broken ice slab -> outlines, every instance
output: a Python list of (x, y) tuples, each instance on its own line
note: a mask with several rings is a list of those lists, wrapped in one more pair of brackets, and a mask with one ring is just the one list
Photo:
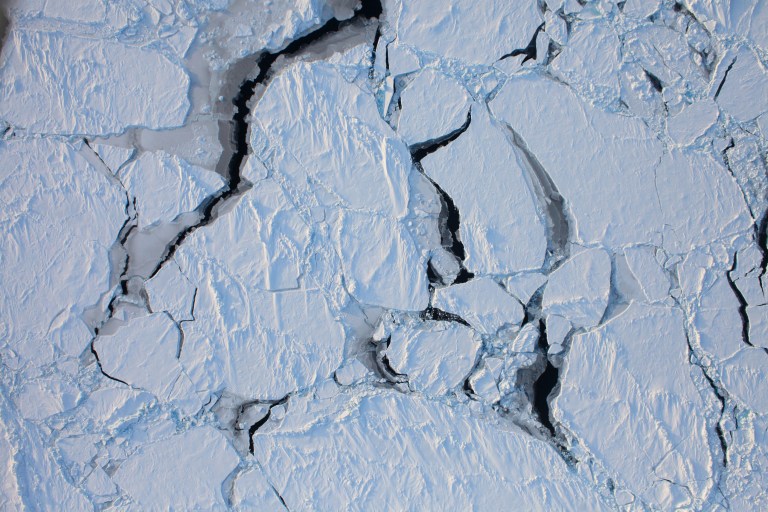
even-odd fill
[(575, 327), (588, 328), (596, 326), (602, 318), (608, 303), (610, 291), (611, 261), (607, 252), (601, 249), (587, 249), (573, 256), (551, 274), (547, 285), (544, 291), (542, 309), (548, 315), (556, 315), (566, 319)]
[[(417, 311), (426, 308), (429, 300), (425, 255), (418, 252), (411, 237), (399, 222), (382, 217), (351, 212), (343, 214), (334, 236), (344, 275), (349, 293), (361, 303), (404, 310)], [(380, 284), (387, 283), (386, 287)]]
[(390, 366), (397, 374), (406, 375), (411, 389), (430, 395), (441, 395), (462, 384), (475, 363), (475, 358), (481, 344), (479, 336), (469, 328), (461, 324), (450, 322), (429, 322), (422, 326), (413, 327), (399, 327), (390, 333), (389, 347), (384, 351)]
[(761, 347), (768, 350), (768, 304), (754, 306), (747, 306), (745, 313), (750, 318), (749, 331), (749, 338), (751, 343), (756, 347)]
[(648, 302), (656, 302), (664, 300), (668, 298), (671, 285), (670, 280), (665, 270), (657, 258), (658, 249), (650, 246), (639, 246), (625, 249), (624, 254), (627, 265), (639, 286), (641, 287), (643, 295)]
[(5, 44), (0, 69), (0, 95), (5, 99), (0, 104), (0, 117), (12, 123), (20, 131), (47, 134), (77, 134), (100, 135), (118, 133), (131, 126), (159, 129), (181, 126), (191, 105), (187, 93), (190, 81), (183, 69), (155, 50), (127, 45), (112, 41), (20, 28), (11, 31)]
[(675, 115), (668, 118), (667, 123), (667, 129), (670, 137), (677, 143), (681, 145), (689, 145), (695, 142), (697, 138), (705, 134), (710, 127), (717, 121), (719, 114), (719, 110), (716, 104), (711, 100), (702, 100), (687, 106), (680, 112)]
[(78, 416), (88, 419), (88, 425), (92, 426), (95, 431), (104, 430), (114, 431), (126, 423), (132, 422), (138, 418), (142, 411), (158, 402), (149, 392), (134, 389), (113, 381), (107, 381), (102, 387), (91, 392), (79, 405)]
[(125, 198), (123, 193), (68, 143), (49, 139), (0, 142), (0, 223), (4, 232), (0, 242), (0, 281), (4, 284), (0, 293), (0, 345), (10, 347), (21, 359), (20, 366), (53, 364), (55, 350), (59, 361), (79, 356), (88, 345), (91, 335), (82, 320), (85, 311), (100, 300), (110, 287), (110, 249), (125, 219)]
[(568, 40), (568, 28), (564, 16), (561, 15), (552, 10), (547, 10), (544, 15), (545, 23), (545, 31), (554, 42), (560, 45), (565, 45)]
[(540, 333), (536, 323), (530, 322), (523, 326), (508, 345), (509, 350), (514, 353), (533, 353), (537, 351)]
[(562, 349), (568, 333), (570, 333), (573, 326), (570, 320), (559, 315), (555, 314), (548, 314), (546, 317), (546, 341), (550, 348), (550, 353), (559, 353)]
[(739, 313), (739, 303), (726, 277), (721, 275), (700, 296), (698, 307), (693, 312), (693, 326), (696, 330), (701, 348), (716, 363), (730, 359), (741, 350), (748, 347), (744, 335), (750, 334), (744, 331), (743, 320)]
[(560, 375), (560, 391), (551, 404), (552, 417), (572, 436), (577, 439), (606, 467), (607, 471), (650, 506), (671, 509), (677, 507), (700, 507), (715, 484), (713, 457), (721, 460), (720, 445), (709, 437), (716, 435), (707, 426), (706, 403), (717, 399), (707, 387), (704, 395), (694, 384), (693, 375), (701, 375), (699, 368), (690, 364), (684, 316), (678, 309), (648, 306), (632, 303), (625, 312), (592, 332), (574, 335)]
[[(198, 389), (211, 390), (226, 386), (232, 394), (255, 399), (275, 400), (330, 376), (342, 361), (345, 336), (342, 326), (336, 320), (335, 305), (318, 286), (318, 275), (307, 260), (308, 254), (324, 249), (311, 245), (310, 229), (276, 182), (267, 179), (259, 182), (243, 196), (237, 204), (214, 224), (194, 231), (177, 251), (174, 258), (184, 274), (198, 291), (195, 304), (195, 321), (184, 322), (185, 345), (180, 359)], [(337, 275), (339, 267), (332, 267)]]
[(481, 2), (470, 0), (460, 0), (449, 3), (438, 0), (424, 0), (417, 2), (391, 0), (386, 2), (388, 19), (395, 27), (397, 38), (393, 46), (402, 45), (450, 59), (459, 59), (468, 64), (491, 64), (504, 55), (526, 46), (541, 20), (534, 2), (510, 2), (502, 0), (489, 0)]
[(82, 396), (74, 381), (58, 373), (50, 376), (41, 376), (22, 383), (14, 393), (15, 397), (14, 401), (21, 417), (31, 420), (41, 420), (74, 407)]
[(195, 385), (196, 389), (203, 390), (226, 388), (235, 395), (270, 400), (276, 400), (297, 389), (302, 389), (331, 376), (333, 372), (342, 362), (345, 338), (342, 326), (337, 322), (323, 294), (317, 290), (303, 290), (271, 292), (248, 288), (246, 283), (234, 280), (220, 270), (212, 269), (194, 278), (199, 288), (195, 320), (182, 325), (185, 336), (181, 362)]
[(768, 366), (768, 354), (764, 348), (744, 347), (731, 358), (721, 363), (721, 380), (723, 387), (731, 393), (743, 404), (749, 409), (760, 415), (768, 415), (768, 394), (765, 382), (765, 370)]
[(639, 19), (646, 18), (658, 10), (662, 0), (626, 0), (622, 9), (623, 14)]
[(424, 170), (453, 200), (460, 218), (460, 238), (466, 250), (466, 266), (474, 272), (490, 274), (509, 274), (523, 270), (540, 268), (543, 263), (547, 244), (544, 224), (537, 211), (527, 178), (515, 152), (505, 137), (501, 127), (493, 123), (487, 112), (481, 105), (473, 109), (472, 120), (467, 130), (454, 141), (426, 157), (422, 162)]
[[(658, 93), (663, 94), (665, 101), (673, 106), (681, 99), (674, 94), (668, 94), (668, 90), (678, 92), (697, 91), (704, 92), (709, 82), (709, 72), (704, 66), (700, 57), (693, 48), (692, 36), (697, 28), (696, 23), (692, 21), (685, 31), (679, 31), (671, 27), (658, 24), (643, 24), (625, 35), (623, 49), (644, 71), (644, 79), (651, 80)], [(704, 44), (709, 45), (707, 37)], [(692, 55), (699, 57), (698, 62)]]
[(678, 151), (669, 151), (661, 159), (655, 173), (655, 186), (665, 225), (664, 230), (664, 246), (669, 252), (680, 253), (690, 251), (696, 247), (708, 244), (734, 234), (746, 232), (750, 229), (753, 223), (742, 193), (736, 182), (723, 166), (707, 155), (701, 153)]
[(196, 291), (194, 287), (182, 273), (175, 261), (171, 261), (164, 266), (150, 279), (145, 282), (149, 308), (154, 312), (166, 312), (177, 322), (193, 319), (194, 298)]
[(484, 360), (478, 367), (478, 368), (469, 378), (469, 383), (472, 393), (483, 400), (489, 403), (495, 403), (499, 401), (501, 397), (499, 391), (497, 382), (498, 376), (498, 371), (494, 372), (492, 368)]
[(523, 304), (528, 304), (532, 297), (541, 287), (547, 280), (547, 276), (542, 273), (537, 272), (533, 273), (522, 273), (507, 277), (503, 279), (504, 286), (508, 292), (519, 300)]
[(509, 80), (490, 105), (494, 114), (517, 132), (547, 172), (567, 202), (570, 213), (576, 220), (574, 238), (588, 244), (599, 243), (610, 248), (636, 243), (661, 243), (661, 232), (664, 236), (663, 246), (671, 252), (683, 252), (748, 229), (752, 222), (738, 186), (723, 168), (710, 157), (699, 153), (672, 150), (666, 154), (662, 145), (648, 127), (637, 119), (607, 113), (583, 102), (567, 87), (555, 81), (530, 74)]
[(245, 510), (255, 512), (273, 512), (285, 508), (285, 507), (276, 491), (267, 480), (262, 470), (256, 467), (252, 467), (239, 472), (235, 477), (232, 486), (230, 501), (235, 510)]
[(193, 4), (195, 9), (205, 9), (204, 41), (215, 41), (214, 44), (201, 45), (205, 51), (203, 55), (214, 70), (221, 71), (239, 60), (255, 54), (262, 50), (277, 52), (293, 40), (320, 27), (333, 17), (341, 20), (353, 15), (348, 2), (336, 2), (335, 6), (324, 2), (302, 2), (278, 3), (267, 0), (257, 1), (229, 1), (224, 9), (221, 3), (211, 3)]
[(145, 509), (180, 510), (226, 510), (226, 502), (222, 492), (222, 483), (235, 468), (240, 460), (235, 451), (219, 431), (207, 426), (197, 427), (145, 446), (122, 463), (113, 476), (113, 480), (139, 505)]
[(730, 61), (723, 59), (719, 66), (726, 69), (721, 73), (718, 71), (717, 77), (721, 80), (715, 92), (717, 103), (739, 122), (748, 122), (768, 111), (768, 71), (752, 51), (745, 47), (736, 54), (728, 55)]
[(459, 129), (466, 121), (471, 98), (462, 85), (454, 79), (432, 69), (425, 69), (417, 74), (406, 86), (400, 96), (402, 107), (397, 123), (397, 133), (410, 147), (422, 145)]
[(157, 313), (148, 316), (136, 318), (120, 328), (114, 334), (97, 337), (92, 345), (102, 370), (109, 377), (123, 382), (131, 386), (144, 389), (151, 392), (161, 400), (167, 402), (175, 401), (177, 406), (189, 414), (193, 413), (203, 405), (193, 389), (192, 383), (185, 373), (177, 358), (181, 348), (181, 334), (177, 326), (167, 313)]
[(400, 218), (405, 214), (408, 202), (408, 177), (412, 165), (409, 150), (379, 114), (374, 98), (356, 86), (345, 81), (338, 69), (326, 63), (295, 63), (272, 80), (252, 112), (251, 145), (256, 156), (276, 175), (285, 180), (295, 196), (306, 206), (341, 207)]
[(474, 329), (483, 334), (492, 335), (504, 327), (518, 325), (522, 322), (524, 315), (523, 307), (519, 301), (509, 294), (496, 282), (489, 278), (477, 278), (467, 282), (435, 290), (432, 306), (447, 312), (455, 314), (469, 323)]
[(161, 151), (144, 153), (120, 170), (118, 176), (135, 205), (138, 228), (142, 230), (155, 224), (172, 222), (180, 213), (192, 211), (206, 199), (225, 185), (221, 176), (211, 171), (195, 166), (176, 156)]
[(620, 89), (616, 70), (620, 68), (621, 56), (621, 45), (615, 30), (604, 20), (597, 20), (573, 24), (568, 36), (568, 43), (551, 63), (550, 68), (556, 78), (588, 92), (591, 100), (609, 104), (620, 96)]
[(182, 272), (190, 278), (210, 266), (219, 268), (236, 279), (256, 288), (266, 290), (278, 290), (295, 289), (299, 287), (298, 281), (302, 271), (304, 254), (310, 239), (310, 229), (276, 182), (272, 180), (262, 180), (255, 185), (235, 206), (212, 225), (194, 231), (177, 251), (175, 257)]
[[(406, 510), (416, 504), (427, 510), (501, 510), (513, 503), (522, 510), (608, 510), (596, 490), (575, 476), (555, 450), (543, 442), (521, 432), (504, 430), (494, 422), (471, 418), (464, 409), (410, 395), (387, 393), (359, 397), (342, 394), (324, 404), (298, 404), (290, 409), (281, 426), (269, 436), (258, 436), (254, 441), (254, 454), (289, 509), (294, 510), (309, 502), (318, 509), (335, 509), (339, 503), (352, 504), (359, 510), (379, 509), (383, 503), (391, 510)], [(532, 484), (541, 490), (531, 493)]]
[[(0, 467), (0, 504), (4, 509), (15, 510), (87, 510), (92, 509), (93, 505), (82, 490), (72, 484), (65, 474), (43, 430), (32, 422), (22, 422), (3, 392), (0, 396), (0, 415), (3, 419), (0, 423), (0, 459), (3, 463)], [(16, 460), (25, 460), (24, 464), (15, 463)]]
[(107, 166), (112, 173), (117, 173), (123, 164), (129, 160), (136, 150), (132, 149), (105, 144), (95, 143), (89, 143), (90, 147), (97, 153), (99, 157)]
[(768, 395), (764, 388), (764, 372), (768, 365), (767, 340), (768, 306), (750, 307), (746, 305), (742, 311), (737, 297), (725, 276), (721, 276), (702, 293), (699, 307), (694, 313), (693, 327), (695, 328), (701, 348), (708, 357), (711, 365), (719, 370), (721, 383), (730, 396), (748, 408), (760, 414), (768, 414)]
[(730, 505), (732, 510), (764, 510), (768, 505), (768, 498), (764, 490), (768, 487), (768, 475), (761, 471), (756, 471), (755, 467), (764, 467), (768, 462), (768, 416), (742, 413), (737, 416), (737, 421), (730, 421), (725, 425), (730, 438), (729, 447), (728, 474), (721, 485)]

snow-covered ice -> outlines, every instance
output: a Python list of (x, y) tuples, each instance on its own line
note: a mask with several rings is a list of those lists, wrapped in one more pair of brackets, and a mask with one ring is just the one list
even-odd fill
[(299, 0), (287, 3), (270, 0), (9, 0), (0, 8), (0, 510), (480, 510), (768, 510), (768, 74), (768, 3), (762, 0)]

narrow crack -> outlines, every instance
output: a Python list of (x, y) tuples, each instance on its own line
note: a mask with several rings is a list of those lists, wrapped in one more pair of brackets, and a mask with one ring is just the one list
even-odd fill
[(718, 419), (715, 425), (715, 431), (718, 438), (722, 454), (722, 467), (726, 469), (728, 460), (728, 447), (723, 428), (721, 424), (726, 408), (726, 398), (724, 394), (720, 389), (712, 377), (707, 373), (706, 368), (697, 361), (697, 356), (686, 327), (685, 334), (689, 355), (689, 361), (700, 369), (705, 381), (708, 383), (720, 405), (720, 409)]
[[(369, 80), (371, 81), (375, 80), (375, 66), (377, 54), (377, 47), (381, 37), (381, 28), (382, 27), (378, 26), (375, 33), (373, 42), (372, 47), (371, 62), (368, 75)], [(388, 56), (385, 54), (385, 60), (388, 60)], [(387, 67), (388, 69), (388, 62)]]
[[(171, 317), (177, 327), (180, 334), (180, 338), (176, 358), (180, 359), (183, 348), (185, 341), (185, 334), (181, 324), (188, 322), (196, 322), (195, 311), (197, 301), (198, 289), (196, 286), (193, 293), (192, 304), (190, 314), (191, 318), (189, 319), (181, 320), (177, 322)], [(169, 312), (169, 316), (171, 316)]]
[(402, 384), (408, 384), (408, 376), (398, 372), (392, 367), (388, 357), (385, 353), (385, 350), (389, 347), (391, 340), (391, 335), (385, 339), (374, 343), (376, 351), (376, 366), (381, 377), (393, 385), (397, 390), (402, 391)]
[(94, 347), (94, 343), (95, 339), (90, 343), (90, 351), (95, 358), (99, 369), (102, 374), (109, 379), (119, 383), (123, 384), (128, 387), (133, 387), (129, 383), (118, 378), (112, 376), (106, 372), (103, 368), (101, 361), (97, 352)]
[(273, 484), (271, 487), (278, 499), (285, 509), (286, 511), (290, 512), (290, 510), (286, 503), (286, 502), (281, 494), (276, 488)]
[(702, 370), (702, 372), (706, 381), (707, 381), (721, 406), (720, 415), (720, 420), (715, 425), (716, 436), (717, 434), (722, 454), (722, 464), (723, 468), (726, 468), (728, 463), (728, 445), (725, 437), (725, 433), (721, 423), (722, 417), (725, 412), (726, 405), (724, 396), (710, 376)]
[[(721, 464), (724, 471), (727, 467), (728, 459), (728, 445), (722, 423), (726, 410), (726, 405), (727, 395), (718, 385), (715, 380), (708, 372), (709, 368), (704, 366), (701, 362), (701, 357), (694, 346), (691, 332), (694, 328), (691, 325), (691, 321), (686, 309), (679, 299), (672, 297), (676, 307), (680, 309), (685, 318), (684, 334), (685, 336), (689, 364), (699, 368), (701, 374), (713, 393), (720, 406), (714, 426), (715, 433), (718, 439), (721, 455)], [(716, 488), (720, 488), (719, 482)]]
[(715, 101), (716, 100), (720, 94), (723, 87), (727, 78), (735, 63), (737, 59), (737, 57), (736, 56), (726, 69), (724, 73), (723, 77), (718, 87), (714, 96)]
[(756, 224), (756, 241), (761, 253), (760, 271), (759, 280), (760, 286), (762, 291), (765, 292), (763, 285), (763, 278), (765, 277), (768, 266), (768, 209), (764, 213), (760, 222)]
[(737, 269), (738, 256), (738, 252), (734, 253), (732, 268), (725, 274), (730, 287), (734, 294), (739, 304), (738, 311), (741, 319), (742, 327), (742, 341), (747, 345), (753, 348), (754, 346), (750, 339), (750, 320), (747, 311), (748, 303), (743, 294), (734, 281), (732, 274)]
[(6, 6), (0, 6), (0, 50), (1, 52), (4, 45), (9, 32), (8, 29), (8, 19), (6, 11)]

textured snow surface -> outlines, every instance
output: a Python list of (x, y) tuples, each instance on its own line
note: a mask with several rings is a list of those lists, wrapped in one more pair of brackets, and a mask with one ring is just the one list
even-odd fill
[(0, 511), (181, 510), (477, 510), (764, 511), (768, 507), (768, 2), (761, 0), (147, 0), (9, 0), (0, 8)]

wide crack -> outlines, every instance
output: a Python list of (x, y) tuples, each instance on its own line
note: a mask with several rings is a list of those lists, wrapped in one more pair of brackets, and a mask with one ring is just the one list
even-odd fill
[(733, 263), (731, 269), (725, 273), (729, 285), (739, 303), (738, 312), (741, 319), (742, 327), (742, 341), (747, 345), (753, 348), (754, 346), (750, 339), (750, 319), (746, 309), (749, 305), (743, 294), (734, 281), (732, 274), (736, 269), (738, 264), (738, 252), (735, 252), (733, 258)]
[(542, 270), (548, 274), (560, 266), (570, 255), (571, 224), (566, 203), (553, 180), (519, 134), (508, 123), (502, 123), (506, 130), (506, 137), (520, 157), (520, 161), (525, 169), (535, 196), (545, 216), (548, 234), (545, 260)]
[(544, 320), (539, 320), (539, 334), (538, 347), (541, 352), (540, 356), (545, 359), (545, 368), (532, 384), (532, 396), (531, 405), (541, 424), (554, 436), (555, 432), (554, 426), (552, 422), (550, 408), (550, 401), (556, 394), (556, 388), (559, 382), (559, 369), (553, 366), (546, 355), (548, 345), (546, 327)]
[(541, 23), (537, 28), (528, 44), (525, 48), (516, 49), (511, 52), (506, 54), (499, 58), (499, 61), (512, 57), (523, 55), (525, 56), (520, 64), (523, 64), (529, 60), (537, 61), (537, 39), (539, 34), (544, 28), (545, 24)]
[[(454, 141), (468, 129), (471, 123), (471, 108), (462, 126), (439, 138), (410, 147), (411, 156), (415, 167), (434, 187), (440, 199), (441, 209), (438, 220), (442, 246), (453, 254), (459, 266), (459, 272), (452, 284), (460, 284), (468, 281), (473, 278), (474, 274), (466, 269), (463, 262), (466, 258), (466, 252), (460, 237), (460, 213), (453, 200), (450, 196), (439, 184), (426, 174), (421, 163), (424, 158)], [(430, 263), (427, 270), (430, 282), (434, 284), (451, 284), (443, 282), (443, 277), (438, 274)]]
[[(125, 296), (141, 302), (146, 294), (143, 289), (143, 280), (153, 278), (173, 256), (189, 235), (199, 228), (207, 226), (216, 220), (223, 211), (252, 187), (251, 183), (241, 177), (241, 170), (249, 152), (247, 119), (251, 111), (249, 104), (255, 95), (258, 86), (266, 86), (272, 76), (273, 65), (282, 57), (292, 56), (306, 51), (314, 44), (330, 35), (364, 20), (378, 18), (383, 10), (380, 0), (363, 0), (352, 17), (343, 21), (333, 18), (317, 29), (293, 41), (277, 52), (264, 52), (243, 59), (232, 67), (234, 73), (241, 73), (243, 69), (253, 67), (254, 60), (258, 72), (255, 77), (242, 80), (232, 100), (234, 110), (231, 121), (220, 126), (223, 151), (216, 169), (226, 178), (225, 186), (202, 201), (194, 211), (180, 214), (173, 221), (142, 231), (138, 231), (135, 210), (135, 200), (132, 214), (130, 198), (126, 207), (127, 220), (120, 231), (116, 245), (121, 248), (124, 258), (119, 279), (120, 289), (110, 302), (105, 313), (106, 317), (94, 329), (95, 335), (90, 344), (90, 349), (102, 374), (111, 379), (127, 384), (106, 374), (93, 346), (102, 326), (114, 317), (117, 308)], [(130, 256), (135, 253), (151, 252), (151, 247), (158, 244), (158, 240), (168, 240), (162, 253), (155, 262), (138, 261)], [(129, 286), (134, 276), (142, 281), (140, 286)], [(117, 247), (111, 252), (119, 251)]]

